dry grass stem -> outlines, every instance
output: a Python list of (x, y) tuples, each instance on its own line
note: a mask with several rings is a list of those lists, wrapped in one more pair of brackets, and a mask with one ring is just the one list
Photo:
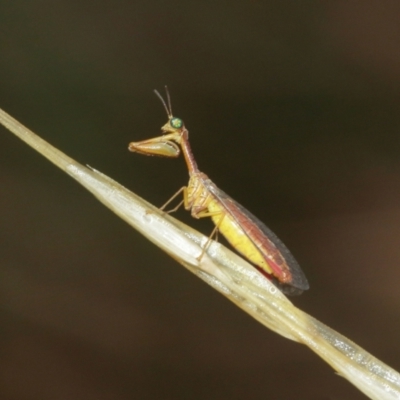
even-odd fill
[(372, 399), (380, 400), (393, 399), (400, 399), (400, 375), (395, 371), (346, 338), (295, 307), (278, 289), (261, 275), (247, 262), (220, 244), (213, 242), (199, 262), (198, 257), (202, 252), (201, 247), (207, 241), (206, 237), (156, 208), (108, 177), (95, 170), (80, 164), (46, 142), (0, 109), (0, 122), (13, 133), (72, 177), (87, 189), (116, 214), (187, 268), (261, 323), (286, 338), (305, 344), (327, 362), (341, 375)]

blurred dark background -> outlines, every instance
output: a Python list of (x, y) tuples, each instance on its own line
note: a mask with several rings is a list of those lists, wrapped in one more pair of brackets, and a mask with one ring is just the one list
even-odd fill
[[(166, 120), (165, 110), (151, 90), (169, 85), (175, 115), (184, 119), (199, 166), (225, 191), (269, 225), (292, 250), (308, 277), (312, 289), (293, 300), (297, 306), (341, 332), (396, 369), (400, 369), (399, 319), (400, 249), (400, 2), (394, 0), (336, 1), (187, 1), (67, 0), (0, 1), (0, 107), (72, 157), (107, 174), (158, 206), (188, 181), (184, 161), (145, 157), (127, 152), (128, 142), (157, 136)], [(1, 213), (0, 224), (0, 398), (5, 400), (212, 399), (361, 399), (366, 398), (305, 347), (285, 339), (258, 324), (131, 229), (71, 179), (0, 126)], [(212, 228), (211, 221), (195, 221), (183, 210), (175, 215), (208, 235)]]

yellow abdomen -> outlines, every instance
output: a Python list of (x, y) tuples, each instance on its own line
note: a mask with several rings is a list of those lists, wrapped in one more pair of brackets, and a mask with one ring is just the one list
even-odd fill
[(233, 219), (231, 215), (227, 214), (224, 208), (219, 203), (214, 200), (211, 200), (208, 205), (209, 212), (217, 214), (211, 216), (214, 223), (219, 226), (219, 230), (233, 247), (239, 252), (253, 263), (267, 272), (272, 275), (272, 271), (259, 249), (254, 244), (245, 233), (238, 223)]

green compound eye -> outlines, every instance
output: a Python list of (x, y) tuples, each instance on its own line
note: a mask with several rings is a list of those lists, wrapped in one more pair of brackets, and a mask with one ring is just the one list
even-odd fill
[(173, 117), (175, 118), (171, 118), (169, 122), (170, 122), (170, 124), (173, 128), (178, 129), (182, 128), (184, 124), (183, 125), (183, 121), (179, 118)]

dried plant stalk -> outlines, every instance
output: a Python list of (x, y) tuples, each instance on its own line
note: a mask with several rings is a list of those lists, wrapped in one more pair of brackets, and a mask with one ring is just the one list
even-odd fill
[(93, 194), (107, 207), (188, 269), (268, 328), (289, 339), (305, 344), (327, 362), (341, 375), (372, 399), (380, 400), (400, 399), (400, 374), (377, 359), (356, 344), (297, 308), (271, 283), (267, 280), (247, 262), (225, 247), (215, 242), (211, 244), (199, 262), (198, 258), (202, 251), (201, 247), (208, 239), (203, 235), (161, 211), (100, 172), (80, 164), (45, 141), (0, 109), (0, 122), (13, 133), (72, 177)]

